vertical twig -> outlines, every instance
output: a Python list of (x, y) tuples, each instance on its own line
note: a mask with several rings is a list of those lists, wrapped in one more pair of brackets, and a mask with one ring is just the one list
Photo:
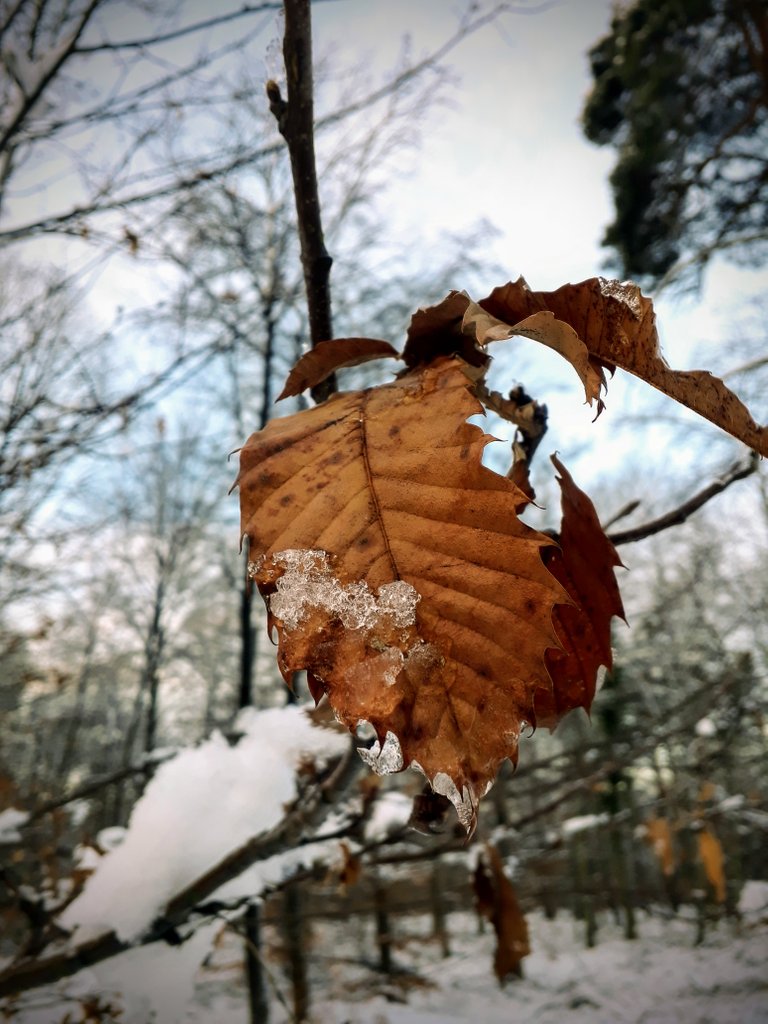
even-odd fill
[[(313, 128), (314, 120), (310, 0), (284, 0), (285, 26), (283, 49), (288, 95), (287, 101), (283, 99), (278, 84), (272, 80), (268, 81), (266, 88), (271, 110), (288, 147), (292, 173), (312, 347), (333, 337), (330, 286), (331, 257), (325, 247), (318, 190)], [(337, 389), (335, 377), (330, 377), (311, 390), (316, 401), (322, 401)]]

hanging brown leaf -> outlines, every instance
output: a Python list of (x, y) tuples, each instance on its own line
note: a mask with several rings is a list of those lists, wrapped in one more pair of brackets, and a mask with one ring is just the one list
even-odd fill
[(366, 362), (386, 358), (400, 358), (400, 354), (386, 341), (378, 339), (360, 338), (346, 338), (321, 342), (302, 355), (290, 372), (283, 389), (277, 401), (297, 395), (325, 380), (338, 369), (360, 365)]
[(478, 861), (473, 880), (478, 913), (490, 920), (496, 933), (497, 941), (494, 962), (494, 971), (501, 985), (511, 975), (518, 977), (522, 975), (521, 960), (530, 953), (530, 949), (527, 924), (520, 908), (514, 888), (504, 871), (499, 851), (490, 844), (486, 844), (482, 857)]
[(352, 852), (349, 846), (346, 842), (342, 841), (340, 847), (342, 862), (337, 872), (338, 881), (341, 887), (348, 889), (354, 886), (359, 882), (362, 872), (362, 863), (359, 855)]
[(273, 422), (249, 439), (242, 451), (239, 478), (243, 533), (249, 537), (253, 576), (269, 603), (270, 625), (278, 628), (278, 660), (284, 676), (305, 668), (322, 687), (339, 717), (352, 730), (363, 720), (372, 723), (381, 744), (366, 756), (377, 770), (397, 770), (415, 761), (436, 790), (451, 799), (466, 827), (473, 827), (476, 804), (505, 758), (515, 758), (520, 727), (533, 719), (533, 694), (550, 686), (544, 652), (556, 643), (551, 617), (553, 605), (569, 598), (541, 561), (541, 549), (552, 542), (520, 522), (514, 510), (526, 500), (515, 484), (482, 466), (480, 457), (490, 438), (465, 420), (482, 409), (470, 388), (463, 361), (446, 357), (379, 388), (335, 396), (318, 407)]
[[(661, 355), (652, 303), (635, 284), (593, 278), (574, 285), (569, 283), (553, 292), (533, 292), (522, 277), (495, 290), (478, 304), (487, 312), (507, 324), (515, 324), (539, 312), (548, 311), (560, 321), (570, 325), (586, 347), (593, 365), (612, 369), (617, 366), (639, 377), (742, 441), (764, 456), (768, 455), (768, 427), (757, 425), (741, 401), (720, 379), (705, 371), (673, 371)], [(575, 369), (582, 373), (583, 363), (580, 357)]]
[(699, 853), (706, 877), (714, 892), (715, 900), (719, 903), (724, 903), (726, 899), (726, 882), (724, 870), (724, 854), (719, 840), (709, 826), (704, 826), (698, 834)]
[(515, 336), (524, 336), (541, 343), (557, 352), (569, 361), (576, 370), (583, 384), (587, 402), (591, 405), (595, 400), (598, 404), (598, 413), (602, 410), (601, 391), (606, 384), (601, 366), (591, 359), (586, 345), (568, 323), (558, 319), (551, 311), (545, 310), (534, 313), (511, 325), (493, 316), (479, 304), (470, 301), (464, 316), (464, 331), (472, 330), (479, 344), (485, 346), (492, 342), (510, 339)]
[(545, 562), (550, 571), (563, 585), (574, 603), (570, 605), (558, 605), (554, 612), (555, 627), (563, 649), (548, 649), (546, 661), (553, 685), (537, 691), (534, 704), (538, 724), (554, 726), (564, 714), (577, 707), (590, 708), (594, 696), (599, 666), (612, 667), (611, 621), (614, 616), (625, 617), (614, 569), (622, 564), (615, 548), (603, 531), (592, 502), (577, 486), (556, 455), (550, 458), (558, 472), (562, 498), (562, 522), (558, 548), (546, 549)]
[(675, 858), (672, 835), (672, 829), (668, 820), (664, 818), (656, 818), (652, 817), (645, 822), (645, 838), (658, 858), (664, 875), (668, 877), (674, 875), (675, 865)]

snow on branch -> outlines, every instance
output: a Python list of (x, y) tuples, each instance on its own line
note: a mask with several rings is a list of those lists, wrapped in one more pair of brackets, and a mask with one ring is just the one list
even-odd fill
[[(362, 762), (353, 755), (347, 734), (316, 724), (304, 709), (290, 706), (262, 711), (246, 708), (236, 720), (241, 739), (232, 746), (218, 733), (196, 749), (187, 750), (161, 766), (134, 808), (124, 841), (103, 858), (82, 892), (53, 923), (71, 932), (67, 945), (43, 959), (13, 964), (0, 973), (0, 996), (56, 981), (134, 946), (161, 940), (186, 920), (200, 902), (218, 891), (231, 898), (234, 878), (249, 886), (249, 896), (258, 898), (263, 888), (318, 854), (315, 843), (294, 851), (301, 837), (321, 824)], [(268, 872), (255, 873), (246, 869), (271, 858)], [(299, 776), (306, 771), (313, 782), (300, 793)], [(327, 779), (319, 781), (318, 773), (335, 765)]]
[(65, 911), (59, 923), (73, 932), (75, 942), (96, 931), (111, 930), (128, 943), (139, 938), (161, 914), (173, 896), (215, 865), (230, 851), (277, 825), (297, 795), (296, 768), (311, 759), (318, 768), (343, 755), (349, 745), (346, 736), (314, 725), (305, 712), (293, 706), (259, 712), (246, 708), (237, 721), (245, 735), (233, 746), (218, 732), (200, 747), (183, 752), (161, 767), (134, 809), (124, 843), (106, 855), (80, 895)]

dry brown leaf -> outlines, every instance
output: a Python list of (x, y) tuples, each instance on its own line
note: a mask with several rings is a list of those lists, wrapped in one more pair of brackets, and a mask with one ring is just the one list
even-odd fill
[(360, 365), (366, 362), (386, 358), (400, 359), (400, 355), (389, 342), (380, 339), (358, 338), (346, 338), (321, 342), (302, 355), (290, 372), (283, 389), (277, 401), (297, 395), (325, 380), (338, 369)]
[(547, 311), (571, 326), (585, 345), (595, 368), (600, 364), (611, 370), (617, 366), (632, 373), (739, 439), (764, 456), (768, 455), (768, 427), (757, 425), (744, 405), (720, 379), (705, 371), (673, 371), (661, 355), (652, 303), (635, 284), (593, 278), (574, 285), (569, 283), (553, 292), (533, 292), (523, 278), (495, 290), (478, 305), (506, 324), (515, 324), (539, 312)]
[(549, 649), (546, 659), (553, 685), (536, 692), (535, 703), (537, 722), (552, 727), (568, 711), (577, 707), (590, 708), (594, 695), (599, 666), (612, 667), (611, 621), (614, 616), (625, 617), (614, 569), (622, 564), (615, 548), (603, 531), (592, 502), (577, 486), (559, 459), (554, 454), (551, 459), (558, 472), (562, 498), (562, 524), (559, 538), (560, 548), (548, 549), (544, 557), (548, 568), (563, 585), (574, 603), (570, 605), (558, 605), (554, 612), (554, 621), (562, 649)]
[(497, 939), (494, 961), (494, 971), (501, 985), (510, 975), (521, 976), (521, 960), (530, 953), (527, 923), (519, 905), (514, 888), (505, 873), (499, 852), (493, 845), (486, 844), (483, 855), (478, 861), (473, 880), (477, 910), (493, 924)]
[(574, 366), (584, 386), (586, 399), (589, 403), (598, 401), (598, 413), (602, 410), (601, 389), (605, 384), (602, 366), (590, 358), (587, 348), (570, 325), (557, 319), (551, 312), (543, 311), (521, 318), (519, 322), (503, 322), (492, 315), (485, 306), (474, 302), (465, 293), (453, 291), (437, 305), (419, 310), (412, 318), (403, 355), (404, 362), (410, 367), (429, 362), (441, 355), (457, 354), (473, 366), (485, 367), (489, 360), (483, 349), (491, 342), (505, 340), (517, 335), (534, 339), (558, 352)]
[(698, 795), (698, 802), (703, 804), (712, 801), (716, 798), (717, 789), (715, 784), (712, 781), (706, 780), (701, 783)]
[(664, 818), (650, 818), (645, 823), (645, 839), (649, 843), (660, 862), (664, 875), (668, 877), (674, 875), (675, 865), (675, 859), (672, 829), (668, 820)]
[(532, 314), (517, 322), (510, 324), (496, 318), (478, 303), (469, 302), (463, 318), (463, 326), (465, 333), (473, 332), (478, 343), (484, 346), (492, 342), (510, 339), (514, 336), (523, 336), (537, 341), (559, 353), (571, 363), (576, 370), (584, 386), (586, 401), (591, 405), (595, 400), (598, 404), (598, 414), (602, 410), (601, 391), (605, 385), (604, 374), (601, 367), (591, 360), (587, 347), (569, 324), (556, 318), (552, 312), (545, 310)]
[(439, 303), (430, 307), (420, 308), (411, 318), (402, 357), (407, 367), (411, 368), (428, 363), (441, 356), (459, 355), (467, 364), (477, 367), (486, 367), (490, 358), (478, 348), (474, 338), (463, 331), (464, 315), (471, 301), (465, 292), (452, 291)]
[(726, 882), (724, 870), (724, 854), (719, 840), (710, 827), (706, 826), (698, 833), (699, 853), (706, 877), (713, 889), (716, 901), (723, 904), (726, 899)]
[(505, 758), (515, 758), (520, 727), (533, 721), (533, 694), (550, 686), (544, 652), (555, 643), (552, 606), (569, 598), (541, 561), (541, 549), (552, 541), (521, 523), (514, 510), (526, 500), (515, 484), (482, 466), (482, 452), (490, 438), (465, 420), (481, 410), (460, 359), (442, 358), (383, 387), (336, 396), (316, 408), (272, 422), (243, 446), (239, 478), (243, 532), (250, 539), (251, 573), (269, 602), (270, 622), (278, 631), (278, 660), (284, 676), (305, 668), (324, 690), (341, 720), (352, 730), (363, 720), (372, 723), (382, 746), (366, 757), (381, 772), (417, 763), (437, 791), (451, 798), (465, 827), (473, 827), (476, 804)]
[[(451, 824), (455, 824), (455, 817), (452, 813), (450, 801), (445, 797), (437, 793), (433, 792), (429, 784), (425, 784), (423, 791), (413, 797), (411, 812), (408, 822), (408, 827), (426, 835), (438, 834), (446, 831)], [(451, 812), (451, 819), (449, 822), (449, 812)]]
[(342, 863), (338, 871), (338, 880), (340, 885), (346, 889), (351, 888), (359, 882), (362, 872), (362, 862), (360, 856), (352, 851), (348, 844), (343, 841), (340, 844), (340, 850), (342, 858)]

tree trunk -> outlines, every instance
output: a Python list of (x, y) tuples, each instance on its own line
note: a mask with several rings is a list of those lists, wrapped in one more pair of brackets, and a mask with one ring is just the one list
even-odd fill
[(249, 1019), (251, 1024), (267, 1024), (269, 1017), (269, 1005), (260, 955), (261, 945), (261, 913), (259, 905), (251, 904), (244, 915), (245, 937), (245, 966), (248, 994)]

